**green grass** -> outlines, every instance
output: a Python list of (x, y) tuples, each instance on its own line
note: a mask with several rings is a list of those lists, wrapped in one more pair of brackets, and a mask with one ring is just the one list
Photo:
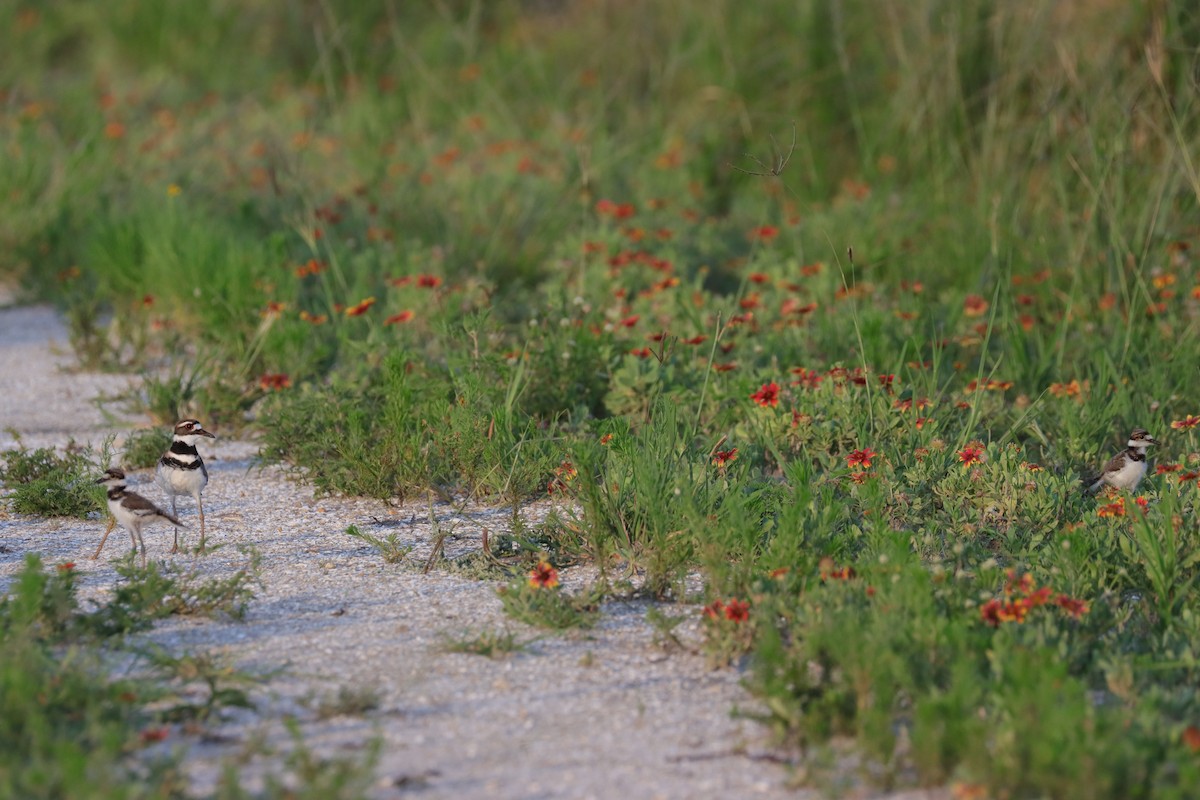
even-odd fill
[(96, 485), (95, 476), (102, 470), (98, 465), (107, 462), (111, 445), (111, 437), (98, 452), (70, 443), (63, 454), (48, 448), (28, 449), (18, 443), (18, 447), (0, 454), (0, 482), (8, 491), (5, 499), (14, 512), (41, 516), (86, 518), (90, 514), (104, 509), (105, 495), (103, 487)]
[[(286, 464), (321, 491), (409, 499), (433, 492), (516, 505), (549, 495), (573, 509), (541, 533), (536, 550), (638, 578), (645, 593), (684, 600), (687, 574), (704, 574), (708, 650), (716, 663), (744, 662), (781, 738), (814, 754), (852, 736), (866, 777), (877, 784), (981, 787), (994, 796), (1185, 797), (1196, 783), (1197, 493), (1198, 427), (1171, 427), (1200, 412), (1200, 275), (1197, 271), (1200, 127), (1194, 84), (1200, 17), (1185, 5), (925, 0), (884, 9), (873, 3), (650, 3), (632, 19), (622, 3), (463, 2), (383, 12), (340, 1), (305, 7), (163, 6), (123, 0), (98, 11), (85, 2), (3, 12), (0, 118), (0, 235), (5, 274), (64, 308), (79, 361), (95, 367), (153, 370), (143, 410), (160, 419), (186, 413), (262, 432), (264, 458)], [(1158, 465), (1118, 517), (1112, 499), (1083, 497), (1078, 478), (1102, 465), (1136, 425), (1159, 436)], [(505, 602), (517, 616), (562, 593), (512, 586)]]

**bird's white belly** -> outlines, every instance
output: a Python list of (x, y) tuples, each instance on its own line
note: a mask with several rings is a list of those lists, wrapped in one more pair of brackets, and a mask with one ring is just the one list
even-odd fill
[(163, 490), (169, 494), (183, 494), (194, 495), (204, 488), (207, 482), (207, 477), (202, 469), (184, 470), (160, 467), (156, 474), (156, 481)]
[(1128, 458), (1121, 469), (1106, 476), (1106, 481), (1111, 485), (1119, 489), (1125, 489), (1129, 490), (1135, 488), (1144, 476), (1147, 470), (1147, 464), (1146, 460), (1136, 461)]

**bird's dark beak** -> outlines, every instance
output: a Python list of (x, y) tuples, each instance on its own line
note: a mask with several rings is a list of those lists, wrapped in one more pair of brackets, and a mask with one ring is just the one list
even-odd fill
[(109, 479), (109, 475), (104, 475), (94, 481), (95, 484), (102, 484)]
[(216, 439), (217, 437), (212, 433), (206, 430), (202, 429), (195, 432), (198, 434), (210, 438)]
[(1161, 443), (1156, 439), (1152, 437), (1147, 437), (1146, 440), (1148, 442), (1156, 445)]

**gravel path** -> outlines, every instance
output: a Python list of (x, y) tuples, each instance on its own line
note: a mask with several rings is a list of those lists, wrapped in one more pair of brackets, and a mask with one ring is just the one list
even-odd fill
[[(284, 719), (298, 720), (307, 745), (323, 756), (360, 757), (374, 737), (382, 742), (373, 794), (381, 798), (770, 798), (819, 796), (788, 787), (790, 773), (771, 749), (763, 727), (731, 711), (756, 708), (735, 670), (710, 670), (698, 653), (659, 646), (642, 602), (608, 602), (598, 627), (585, 632), (549, 636), (506, 619), (495, 593), (496, 584), (438, 570), (422, 574), (435, 529), (450, 533), (445, 552), (451, 557), (479, 549), (482, 530), (503, 531), (510, 510), (440, 504), (397, 508), (372, 500), (323, 498), (254, 462), (254, 445), (222, 439), (201, 448), (212, 477), (204, 498), (209, 540), (222, 546), (209, 556), (168, 555), (169, 529), (152, 527), (146, 536), (151, 558), (169, 559), (215, 577), (229, 574), (247, 560), (236, 546), (251, 545), (263, 555), (262, 585), (243, 622), (180, 618), (160, 622), (146, 638), (174, 653), (214, 653), (244, 671), (272, 676), (254, 690), (255, 710), (229, 712), (201, 738), (173, 731), (161, 748), (188, 747), (185, 770), (196, 795), (212, 791), (225, 759), (240, 758), (243, 777), (252, 786), (291, 746)], [(27, 446), (63, 445), (69, 439), (98, 442), (123, 424), (106, 418), (91, 400), (129, 387), (130, 377), (66, 372), (65, 332), (52, 310), (42, 307), (0, 309), (0, 427), (18, 430)], [(39, 551), (48, 562), (75, 561), (83, 597), (102, 598), (117, 578), (109, 559), (125, 553), (126, 536), (115, 530), (100, 561), (88, 560), (104, 527), (103, 521), (43, 520), (0, 510), (0, 590), (5, 590), (29, 551)], [(482, 631), (511, 631), (529, 647), (502, 660), (445, 652), (445, 639)], [(377, 688), (379, 707), (364, 714), (322, 719), (313, 706), (342, 688)], [(387, 565), (376, 551), (344, 533), (349, 524), (383, 535), (393, 531), (414, 550), (405, 564)], [(589, 567), (563, 571), (564, 588), (578, 590), (596, 577)], [(692, 617), (677, 630), (686, 642), (700, 642), (696, 609), (666, 609)], [(154, 500), (163, 500), (149, 473), (133, 475), (130, 482)], [(190, 499), (180, 500), (180, 512), (195, 542), (195, 511)], [(534, 506), (523, 513), (534, 520), (549, 509)], [(13, 446), (12, 434), (3, 433), (0, 449)]]

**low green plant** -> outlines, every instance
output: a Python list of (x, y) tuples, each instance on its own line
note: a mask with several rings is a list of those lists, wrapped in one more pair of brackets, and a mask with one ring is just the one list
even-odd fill
[(292, 747), (283, 755), (283, 768), (281, 772), (271, 771), (264, 779), (262, 788), (251, 791), (242, 786), (236, 770), (229, 768), (222, 776), (218, 789), (218, 796), (230, 800), (360, 800), (371, 795), (371, 791), (377, 782), (374, 772), (383, 746), (382, 737), (374, 737), (364, 746), (362, 756), (326, 757), (318, 756), (305, 741), (298, 722), (293, 718), (285, 721)]
[(577, 595), (567, 593), (556, 587), (536, 586), (527, 581), (513, 583), (500, 588), (497, 592), (505, 612), (515, 620), (537, 627), (560, 631), (578, 628), (589, 628), (596, 624), (600, 616), (600, 604), (604, 592), (595, 587)]
[(675, 649), (686, 650), (691, 649), (678, 637), (676, 629), (689, 618), (687, 614), (668, 614), (657, 605), (651, 605), (646, 609), (645, 620), (655, 630), (655, 642), (664, 649), (669, 650)]
[(49, 448), (26, 449), (22, 447), (2, 453), (3, 464), (0, 468), (0, 479), (10, 490), (7, 499), (14, 512), (39, 516), (85, 518), (104, 507), (104, 489), (94, 482), (99, 470), (97, 465), (109, 451), (112, 440), (110, 436), (99, 453), (69, 445), (64, 454)]
[(153, 428), (143, 429), (133, 432), (126, 439), (122, 456), (122, 461), (126, 471), (152, 468), (157, 465), (158, 460), (170, 446), (172, 441), (172, 431), (166, 427), (161, 426)]
[(243, 618), (259, 581), (260, 557), (256, 551), (248, 550), (246, 565), (223, 577), (205, 578), (198, 569), (175, 564), (163, 566), (153, 562), (140, 567), (132, 552), (117, 563), (116, 570), (120, 579), (114, 587), (110, 600), (89, 619), (89, 624), (106, 635), (144, 629), (154, 620), (174, 615), (223, 616), (238, 620)]
[(136, 767), (127, 758), (151, 740), (142, 735), (156, 727), (158, 719), (146, 706), (163, 694), (157, 681), (112, 677), (103, 652), (94, 644), (93, 627), (87, 621), (91, 615), (80, 610), (76, 597), (73, 564), (60, 564), (48, 573), (37, 554), (28, 554), (25, 565), (0, 602), (0, 797), (65, 797), (124, 798), (135, 784), (140, 791), (169, 792), (172, 785), (174, 758)]
[(481, 630), (483, 631), (467, 632), (457, 635), (444, 635), (441, 647), (445, 652), (478, 655), (493, 659), (504, 658), (527, 649), (532, 640), (521, 641), (515, 632), (508, 630)]
[(378, 550), (386, 563), (395, 564), (403, 562), (413, 549), (412, 545), (401, 544), (397, 533), (392, 532), (383, 537), (379, 537), (363, 531), (354, 524), (347, 527), (345, 533), (370, 545)]
[(378, 709), (382, 701), (382, 694), (378, 688), (370, 686), (357, 686), (343, 685), (334, 693), (310, 699), (309, 704), (313, 709), (318, 719), (324, 720), (339, 716), (347, 716), (360, 717)]
[[(193, 654), (173, 655), (161, 649), (153, 648), (143, 650), (143, 654), (164, 679), (171, 692), (160, 701), (162, 719), (169, 722), (206, 722), (223, 708), (254, 708), (247, 689), (260, 683), (262, 679), (235, 668), (219, 656), (211, 654)], [(203, 695), (200, 700), (193, 699), (199, 694)]]

